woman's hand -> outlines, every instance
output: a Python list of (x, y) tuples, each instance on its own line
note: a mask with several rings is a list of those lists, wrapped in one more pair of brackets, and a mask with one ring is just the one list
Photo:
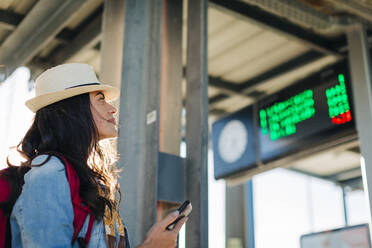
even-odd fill
[(186, 217), (182, 218), (176, 225), (173, 230), (170, 231), (166, 230), (166, 227), (175, 220), (176, 220), (179, 215), (179, 211), (175, 211), (154, 225), (152, 227), (147, 234), (144, 242), (136, 248), (172, 248), (176, 247), (177, 243), (177, 237), (178, 233), (188, 218)]

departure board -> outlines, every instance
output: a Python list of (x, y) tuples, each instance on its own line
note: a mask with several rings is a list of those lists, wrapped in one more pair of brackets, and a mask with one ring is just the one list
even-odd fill
[(265, 162), (288, 155), (290, 153), (305, 149), (312, 146), (321, 144), (338, 135), (342, 135), (344, 131), (350, 130), (350, 132), (355, 131), (351, 106), (351, 94), (350, 83), (347, 74), (347, 67), (344, 65), (335, 68), (324, 75), (319, 73), (303, 80), (294, 85), (259, 102), (257, 110), (259, 134), (260, 159)]
[(325, 149), (341, 142), (356, 139), (356, 132), (353, 113), (351, 85), (346, 62), (331, 66), (302, 79), (290, 86), (278, 92), (268, 96), (254, 103), (213, 123), (212, 128), (212, 136), (214, 155), (214, 175), (216, 179), (221, 178), (238, 177), (249, 171), (253, 174), (261, 172), (263, 166), (278, 159), (293, 155), (309, 149), (318, 148)]

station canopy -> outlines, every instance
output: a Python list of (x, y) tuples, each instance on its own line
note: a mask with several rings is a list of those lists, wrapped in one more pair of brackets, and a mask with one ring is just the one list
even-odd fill
[[(368, 24), (372, 19), (372, 5), (371, 1), (355, 0), (351, 1), (335, 0), (312, 1), (308, 0), (243, 0), (210, 0), (208, 11), (208, 29), (209, 119), (211, 123), (225, 115), (232, 113), (288, 86), (328, 66), (347, 58), (347, 47), (344, 29), (355, 20)], [(2, 0), (0, 4), (0, 65), (5, 65), (9, 74), (20, 65), (29, 66), (33, 80), (45, 69), (62, 63), (81, 62), (91, 64), (99, 76), (100, 72), (100, 50), (102, 27), (103, 0)], [(318, 154), (293, 163), (292, 169), (320, 177), (333, 180), (340, 183), (347, 183), (360, 189), (360, 157), (359, 144), (356, 142), (347, 146)], [(186, 68), (186, 18), (184, 13), (183, 63)]]

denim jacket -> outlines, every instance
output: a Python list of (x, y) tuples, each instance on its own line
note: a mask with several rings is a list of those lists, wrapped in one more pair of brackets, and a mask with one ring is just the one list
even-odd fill
[[(64, 164), (56, 157), (52, 156), (48, 162), (39, 167), (33, 167), (24, 177), (25, 183), (21, 194), (15, 204), (10, 219), (12, 238), (12, 247), (20, 248), (21, 247), (33, 248), (46, 247), (79, 247), (78, 241), (71, 243), (74, 230), (73, 223), (74, 214), (71, 199), (69, 186), (65, 172)], [(107, 247), (103, 221), (99, 222), (95, 221), (93, 227), (88, 247)], [(87, 218), (83, 227), (77, 237), (85, 237), (88, 225), (89, 218)], [(32, 164), (41, 164), (47, 157), (47, 155), (40, 155), (33, 160)]]

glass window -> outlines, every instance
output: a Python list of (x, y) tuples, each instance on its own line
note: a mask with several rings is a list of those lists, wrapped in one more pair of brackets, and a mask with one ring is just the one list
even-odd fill
[(347, 207), (348, 221), (349, 225), (355, 225), (364, 223), (368, 223), (368, 211), (366, 197), (364, 191), (360, 190), (356, 190), (354, 191), (350, 191), (346, 193), (346, 201)]
[(324, 180), (313, 177), (308, 177), (311, 179), (309, 180), (311, 187), (311, 198), (309, 202), (309, 211), (312, 211), (313, 221), (313, 226), (311, 231), (316, 232), (342, 227), (345, 225), (344, 208), (343, 206), (342, 189), (334, 183), (329, 181)]
[(279, 168), (254, 176), (253, 181), (255, 229), (255, 240), (256, 248), (277, 247), (296, 248), (300, 248), (300, 237), (304, 234), (340, 227), (344, 225), (344, 220), (342, 194), (340, 187), (331, 182), (316, 178), (289, 170)]
[(295, 248), (299, 247), (299, 237), (303, 234), (309, 232), (310, 228), (310, 215), (307, 209), (308, 202), (307, 195), (307, 177), (303, 175), (290, 171), (282, 169), (275, 169), (270, 171), (254, 176), (253, 180), (254, 212), (255, 234), (255, 248), (278, 247)]

